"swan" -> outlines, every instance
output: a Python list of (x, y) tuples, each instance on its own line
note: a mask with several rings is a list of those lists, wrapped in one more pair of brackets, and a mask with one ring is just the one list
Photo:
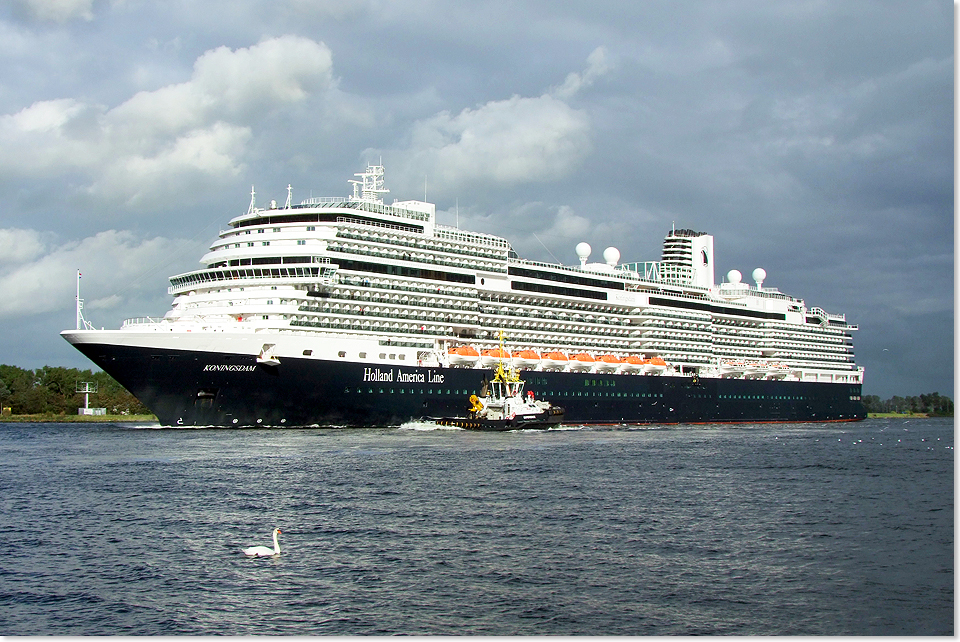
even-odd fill
[(278, 555), (281, 553), (278, 541), (278, 536), (281, 532), (280, 528), (275, 528), (272, 533), (273, 537), (273, 549), (265, 546), (254, 546), (243, 549), (243, 551), (246, 555), (256, 557), (262, 557)]

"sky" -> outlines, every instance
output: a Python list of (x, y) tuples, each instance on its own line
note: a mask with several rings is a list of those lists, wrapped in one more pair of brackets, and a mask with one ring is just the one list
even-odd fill
[(57, 334), (75, 326), (76, 271), (80, 269), (85, 318), (97, 327), (119, 328), (125, 318), (162, 316), (171, 305), (168, 277), (199, 268), (199, 259), (231, 218), (247, 211), (252, 185), (259, 205), (284, 201), (291, 184), (294, 204), (313, 196), (345, 196), (353, 191), (347, 181), (371, 162), (385, 165), (386, 201), (424, 199), (436, 203), (439, 223), (505, 236), (522, 258), (576, 265), (575, 245), (586, 240), (598, 261), (604, 248), (615, 245), (625, 262), (660, 260), (663, 237), (674, 225), (715, 235), (717, 280), (734, 268), (748, 276), (762, 266), (770, 286), (854, 323), (856, 362), (866, 368), (864, 392), (884, 398), (934, 392), (954, 396), (954, 4), (942, 1), (816, 0), (443, 2), (426, 0), (4, 0), (0, 13), (0, 363), (34, 369), (42, 366), (93, 367)]

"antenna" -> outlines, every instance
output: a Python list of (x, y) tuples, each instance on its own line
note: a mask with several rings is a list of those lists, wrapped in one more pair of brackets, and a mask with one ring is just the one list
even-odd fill
[[(85, 401), (84, 408), (89, 410), (89, 395), (98, 393), (98, 386), (97, 382), (78, 382), (76, 384), (76, 392), (85, 395)], [(89, 413), (81, 413), (84, 414), (91, 414)]]
[(292, 191), (292, 185), (288, 183), (287, 190), (287, 198), (285, 204), (284, 209), (291, 209)]
[(85, 320), (82, 313), (83, 303), (83, 299), (80, 298), (80, 286), (81, 272), (77, 268), (76, 306), (76, 329), (79, 330), (83, 329), (92, 330), (96, 329), (92, 325)]
[(554, 260), (558, 264), (563, 264), (550, 250), (534, 232), (533, 234), (534, 238), (541, 244), (547, 252)]
[(80, 283), (81, 273), (79, 269), (77, 269), (76, 294), (76, 329), (81, 330), (82, 312), (82, 300), (80, 297)]
[(366, 172), (360, 173), (356, 173), (355, 176), (362, 177), (361, 181), (353, 180), (347, 181), (353, 184), (354, 192), (353, 197), (349, 200), (382, 203), (381, 194), (390, 192), (384, 188), (384, 169), (382, 165), (368, 165)]
[(255, 207), (255, 192), (253, 184), (251, 187), (251, 200), (249, 205), (247, 214), (251, 214), (255, 212), (256, 208)]

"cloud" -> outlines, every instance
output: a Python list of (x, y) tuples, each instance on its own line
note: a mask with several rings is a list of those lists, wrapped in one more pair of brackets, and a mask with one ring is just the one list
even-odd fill
[[(75, 277), (77, 269), (82, 269), (84, 284), (91, 284), (94, 291), (101, 292), (123, 290), (129, 292), (132, 286), (150, 266), (168, 263), (184, 242), (163, 238), (139, 239), (132, 232), (108, 230), (87, 238), (53, 247), (44, 254), (37, 232), (30, 230), (0, 230), (0, 252), (12, 242), (27, 239), (31, 251), (21, 253), (15, 260), (8, 256), (7, 265), (0, 265), (0, 290), (5, 294), (0, 300), (0, 318), (20, 317), (63, 309), (75, 296)], [(122, 298), (118, 293), (99, 299), (97, 307), (103, 308), (118, 304)]]
[(567, 76), (563, 85), (553, 90), (552, 94), (561, 99), (570, 99), (583, 89), (592, 85), (595, 79), (606, 74), (611, 70), (612, 66), (608, 60), (608, 55), (604, 47), (598, 47), (587, 57), (588, 67), (583, 73), (572, 72)]
[(93, 0), (16, 0), (17, 4), (26, 10), (29, 15), (37, 20), (54, 22), (62, 24), (77, 18), (90, 22), (93, 18), (92, 8)]
[(474, 109), (464, 109), (457, 116), (445, 111), (413, 124), (409, 148), (395, 155), (405, 158), (406, 182), (415, 183), (412, 177), (425, 175), (446, 188), (489, 182), (504, 185), (554, 181), (571, 173), (592, 150), (590, 117), (586, 111), (573, 108), (566, 101), (611, 69), (603, 49), (598, 47), (589, 57), (587, 70), (581, 74), (572, 72), (560, 87), (536, 97), (513, 96), (508, 99), (488, 102)]
[(0, 265), (20, 263), (31, 260), (42, 253), (44, 249), (44, 244), (39, 233), (33, 230), (17, 229), (0, 229)]
[(190, 81), (150, 91), (140, 92), (108, 114), (109, 125), (118, 129), (121, 134), (140, 136), (165, 136), (208, 125), (213, 121), (249, 122), (267, 110), (285, 104), (301, 101), (310, 94), (328, 89), (333, 86), (331, 53), (324, 44), (296, 36), (284, 36), (264, 41), (250, 48), (233, 50), (223, 46), (206, 52), (196, 60)]
[(97, 180), (86, 190), (88, 194), (105, 198), (113, 196), (125, 196), (125, 204), (129, 206), (145, 204), (150, 198), (169, 192), (172, 184), (182, 189), (188, 186), (201, 190), (204, 177), (230, 177), (238, 175), (246, 167), (240, 161), (245, 145), (251, 137), (251, 130), (247, 127), (240, 127), (218, 122), (208, 128), (192, 130), (176, 138), (165, 147), (149, 155), (129, 154), (122, 163), (110, 163)]
[(491, 181), (508, 184), (557, 179), (571, 171), (590, 149), (590, 123), (586, 114), (573, 109), (564, 102), (548, 95), (533, 98), (513, 97), (507, 100), (490, 102), (475, 110), (466, 109), (456, 116), (443, 112), (414, 126), (412, 139), (413, 163), (445, 185), (454, 185), (469, 181)]
[(296, 36), (281, 36), (244, 49), (215, 48), (198, 57), (189, 81), (138, 93), (113, 109), (71, 98), (38, 101), (16, 113), (0, 116), (0, 168), (6, 176), (44, 177), (78, 171), (86, 182), (80, 190), (103, 201), (142, 204), (150, 197), (188, 185), (197, 186), (197, 178), (214, 182), (236, 176), (240, 171), (255, 127), (272, 111), (334, 88), (331, 53), (324, 44)]

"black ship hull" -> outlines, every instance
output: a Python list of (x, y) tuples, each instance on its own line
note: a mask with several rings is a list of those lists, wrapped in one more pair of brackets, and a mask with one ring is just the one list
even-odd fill
[[(360, 363), (284, 357), (278, 365), (260, 364), (250, 355), (123, 346), (80, 342), (76, 347), (146, 405), (164, 425), (215, 426), (387, 426), (430, 417), (466, 415), (469, 395), (478, 392), (489, 373), (485, 370)], [(603, 424), (857, 421), (865, 418), (860, 385), (793, 381), (526, 371), (526, 386), (539, 398), (565, 409), (563, 424)]]

